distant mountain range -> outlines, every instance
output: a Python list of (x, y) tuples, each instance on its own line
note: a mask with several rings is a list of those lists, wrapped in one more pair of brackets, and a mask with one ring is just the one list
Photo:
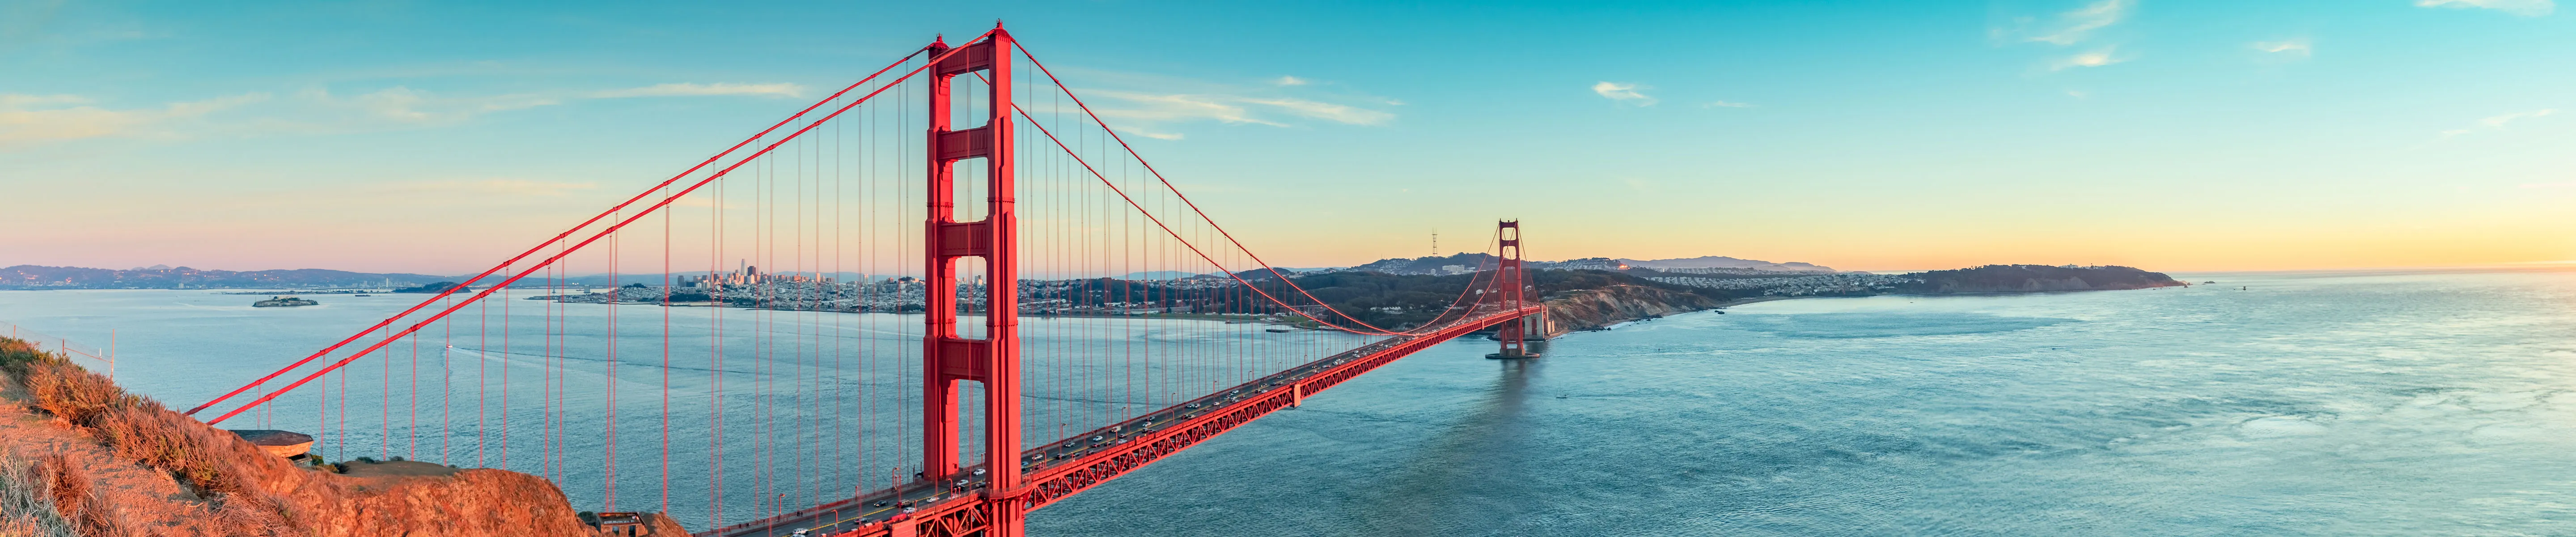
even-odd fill
[[(243, 271), (210, 270), (160, 265), (125, 270), (27, 265), (0, 268), (0, 290), (55, 289), (165, 289), (188, 288), (284, 289), (356, 288), (367, 289), (413, 288), (440, 282), (462, 282), (473, 274), (447, 276), (401, 273), (367, 273), (319, 269)], [(515, 283), (514, 288), (553, 285), (607, 287), (631, 284), (657, 285), (663, 281), (663, 273), (596, 274), (546, 279), (539, 273)], [(777, 274), (831, 277), (844, 281), (871, 280), (889, 276), (846, 272), (782, 272)], [(505, 278), (508, 274), (496, 274), (471, 286), (480, 289)], [(672, 272), (672, 278), (706, 275), (708, 271)]]
[[(351, 288), (380, 289), (417, 287), (439, 282), (461, 282), (472, 275), (434, 275), (403, 273), (368, 273), (320, 269), (233, 271), (159, 265), (122, 270), (93, 268), (22, 265), (0, 268), (0, 290), (55, 289), (165, 289), (188, 288), (283, 289)], [(1562, 261), (1530, 261), (1531, 269), (1594, 269), (1617, 270), (1624, 267), (1690, 271), (1837, 272), (1830, 268), (1801, 262), (1778, 263), (1721, 256), (1707, 256), (1694, 258), (1650, 260), (1591, 258)], [(1458, 274), (1492, 267), (1498, 257), (1479, 252), (1430, 257), (1385, 259), (1353, 267), (1331, 268), (1281, 268), (1283, 272), (1369, 271), (1390, 274)], [(657, 285), (664, 280), (661, 273), (596, 274), (541, 280), (534, 276), (515, 285), (521, 287), (551, 284), (608, 287), (631, 284)], [(781, 272), (791, 274), (831, 277), (843, 281), (866, 281), (892, 276), (842, 272)], [(1208, 275), (1177, 271), (1149, 271), (1126, 274), (1123, 279), (1174, 279)], [(1265, 270), (1248, 270), (1244, 278), (1270, 278)], [(705, 270), (673, 273), (674, 278), (709, 274)], [(479, 289), (499, 280), (502, 274), (473, 285)]]
[(314, 288), (337, 287), (410, 287), (455, 278), (429, 275), (398, 273), (366, 273), (319, 269), (243, 271), (212, 270), (163, 266), (122, 270), (90, 268), (19, 265), (0, 269), (0, 289), (156, 289), (187, 288)]
[[(1559, 261), (1528, 261), (1531, 269), (1584, 270), (1621, 270), (1627, 268), (1640, 268), (1669, 271), (1676, 270), (1722, 270), (1732, 272), (1837, 273), (1833, 268), (1800, 262), (1779, 263), (1720, 256), (1651, 260), (1588, 258)], [(1450, 274), (1470, 272), (1491, 267), (1498, 256), (1478, 252), (1416, 258), (1391, 258), (1351, 267), (1331, 270), (1380, 272), (1390, 274)]]
[(1705, 256), (1701, 257), (1652, 260), (1618, 259), (1629, 266), (1656, 269), (1702, 269), (1721, 268), (1784, 272), (1839, 272), (1832, 268), (1801, 262), (1775, 263), (1767, 261), (1742, 259), (1723, 256)]
[(1384, 259), (1366, 264), (1334, 270), (1341, 271), (1365, 271), (1399, 275), (1414, 274), (1448, 274), (1474, 272), (1481, 267), (1488, 268), (1499, 257), (1479, 252), (1407, 259), (1403, 258)]

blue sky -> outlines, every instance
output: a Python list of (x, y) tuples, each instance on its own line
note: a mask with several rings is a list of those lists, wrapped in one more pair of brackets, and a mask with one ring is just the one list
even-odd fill
[(83, 3), (0, 1), (0, 187), (18, 202), (0, 218), (0, 264), (470, 271), (691, 163), (941, 34), (969, 36), (1004, 18), (1021, 41), (1139, 136), (1140, 149), (1274, 262), (1327, 266), (1426, 253), (1430, 231), (1480, 237), (1496, 216), (1526, 218), (1537, 258), (1728, 255), (1859, 269), (1935, 268), (2001, 262), (2130, 264), (2174, 271), (2509, 264), (2576, 259), (2576, 22), (2549, 0), (2089, 1), (1541, 4), (857, 3), (755, 5), (584, 3)]

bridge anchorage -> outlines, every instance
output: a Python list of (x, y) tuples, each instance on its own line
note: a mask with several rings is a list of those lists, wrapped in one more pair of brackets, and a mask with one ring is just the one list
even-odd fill
[(1492, 264), (1471, 272), (1450, 303), (1353, 308), (1328, 302), (1249, 249), (1145, 159), (1135, 146), (999, 25), (959, 45), (935, 41), (681, 172), (390, 317), (189, 411), (192, 415), (247, 394), (257, 395), (208, 422), (252, 418), (264, 427), (314, 431), (317, 455), (340, 461), (362, 455), (526, 472), (552, 478), (578, 506), (639, 522), (655, 509), (710, 536), (1023, 536), (1027, 514), (1188, 449), (1423, 349), (1470, 334), (1495, 332), (1503, 358), (1537, 358), (1546, 308), (1531, 298), (1517, 221), (1499, 221)]

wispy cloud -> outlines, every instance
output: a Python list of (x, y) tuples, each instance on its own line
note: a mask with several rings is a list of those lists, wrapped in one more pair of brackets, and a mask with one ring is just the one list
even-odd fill
[(2312, 45), (2309, 38), (2298, 38), (2275, 41), (2265, 41), (2253, 42), (2249, 46), (2255, 50), (2289, 58), (2302, 59), (2310, 57), (2312, 53)]
[(2128, 58), (2122, 58), (2114, 55), (2116, 47), (2112, 47), (2094, 51), (2080, 53), (2058, 60), (2051, 64), (2051, 70), (2060, 70), (2078, 67), (2099, 67), (2128, 61)]
[(347, 96), (325, 88), (310, 88), (276, 100), (268, 93), (250, 93), (147, 107), (118, 109), (99, 106), (94, 98), (77, 95), (0, 94), (0, 148), (33, 143), (107, 137), (156, 137), (179, 138), (210, 133), (335, 132), (376, 128), (451, 125), (492, 113), (559, 105), (587, 99), (748, 95), (774, 97), (801, 96), (804, 87), (788, 83), (669, 83), (642, 87), (589, 91), (553, 91), (485, 95), (436, 92), (399, 85)]
[(2463, 9), (2475, 8), (2492, 9), (2519, 16), (2534, 17), (2549, 15), (2554, 12), (2555, 5), (2553, 0), (2416, 0), (2415, 5), (2421, 7), (2433, 7)]
[(398, 86), (348, 98), (340, 98), (323, 89), (306, 91), (298, 96), (331, 106), (353, 106), (385, 119), (415, 123), (445, 123), (465, 120), (482, 114), (557, 105), (581, 99), (607, 99), (657, 97), (752, 96), (791, 98), (801, 96), (806, 88), (794, 83), (666, 83), (649, 86), (584, 92), (538, 92), (491, 95), (447, 95)]
[(2014, 19), (2015, 28), (1989, 27), (1989, 36), (1999, 45), (2010, 42), (2043, 43), (2063, 47), (2089, 43), (2098, 43), (2087, 47), (2094, 50), (2046, 59), (2043, 64), (2047, 71), (2059, 71), (2079, 67), (2100, 67), (2128, 61), (2133, 58), (2114, 55), (2119, 42), (2099, 43), (2096, 33), (2126, 20), (2136, 4), (2135, 0), (2098, 0), (2069, 11), (2062, 12), (2044, 22), (2028, 16)]
[(1323, 82), (1294, 76), (1227, 82), (1217, 82), (1156, 74), (1083, 69), (1078, 67), (1058, 70), (1075, 84), (1074, 91), (1092, 104), (1093, 110), (1119, 132), (1159, 140), (1186, 140), (1187, 124), (1207, 122), (1289, 128), (1319, 124), (1370, 126), (1389, 124), (1399, 116), (1389, 108), (1404, 104), (1395, 99), (1351, 92), (1345, 83)]
[(1353, 125), (1377, 125), (1392, 119), (1394, 115), (1390, 113), (1344, 105), (1292, 98), (1247, 98), (1239, 98), (1239, 102), (1276, 108), (1295, 115)]
[(89, 103), (90, 99), (76, 95), (60, 95), (0, 94), (0, 108), (8, 108), (31, 107), (51, 105), (68, 105)]
[(1086, 93), (1110, 100), (1123, 101), (1127, 106), (1102, 106), (1096, 111), (1105, 118), (1154, 122), (1174, 122), (1198, 120), (1212, 120), (1228, 123), (1248, 123), (1284, 127), (1288, 125), (1254, 117), (1250, 110), (1221, 98), (1201, 95), (1161, 94), (1115, 91), (1095, 91)]
[(1649, 86), (1645, 86), (1633, 83), (1624, 83), (1605, 81), (1600, 81), (1591, 87), (1594, 93), (1617, 102), (1630, 103), (1640, 106), (1651, 106), (1657, 103), (1657, 99), (1639, 92), (1640, 89), (1653, 89)]
[(1118, 127), (1119, 131), (1132, 133), (1149, 138), (1163, 140), (1180, 140), (1185, 139), (1185, 135), (1180, 133), (1161, 132), (1129, 127)]
[(480, 196), (503, 196), (556, 197), (597, 188), (598, 184), (591, 182), (563, 182), (514, 179), (480, 179), (476, 180), (452, 180), (394, 183), (378, 185), (379, 190), (404, 193), (444, 193)]
[(1353, 106), (1296, 98), (1214, 94), (1160, 94), (1137, 92), (1092, 90), (1083, 93), (1118, 103), (1097, 108), (1103, 118), (1121, 120), (1120, 130), (1158, 139), (1175, 140), (1182, 139), (1182, 134), (1158, 131), (1138, 125), (1161, 124), (1211, 120), (1226, 123), (1290, 127), (1286, 117), (1317, 119), (1351, 125), (1380, 125), (1395, 118), (1392, 113)]
[(2518, 121), (2549, 116), (2557, 113), (2558, 109), (2539, 109), (2535, 110), (2503, 114), (2482, 118), (2477, 121), (2477, 125), (2467, 128), (2453, 129), (2441, 131), (2440, 135), (2446, 138), (2469, 134), (2483, 130), (2500, 130)]
[(525, 109), (561, 104), (565, 99), (555, 96), (531, 93), (475, 96), (451, 96), (399, 86), (349, 97), (341, 97), (325, 89), (313, 89), (297, 94), (298, 99), (328, 108), (358, 111), (372, 118), (410, 124), (448, 124), (463, 121), (487, 113)]
[(153, 136), (172, 135), (173, 123), (198, 119), (216, 112), (265, 100), (270, 97), (262, 92), (194, 101), (172, 103), (154, 108), (110, 109), (91, 105), (92, 99), (71, 95), (42, 95), (0, 94), (0, 147), (40, 142), (118, 136)]
[(805, 87), (799, 84), (787, 83), (714, 83), (708, 84), (686, 83), (668, 83), (650, 86), (594, 92), (589, 97), (600, 98), (618, 98), (672, 96), (710, 96), (739, 95), (777, 97), (798, 97), (804, 95)]
[(2555, 109), (2542, 109), (2532, 111), (2512, 113), (2482, 118), (2478, 123), (2491, 127), (2501, 128), (2519, 119), (2542, 117), (2552, 115), (2558, 111)]
[(2093, 32), (2116, 24), (2124, 19), (2134, 4), (2132, 0), (2101, 0), (2075, 10), (2061, 13), (2049, 27), (2024, 39), (2028, 41), (2049, 43), (2063, 46), (2075, 44), (2084, 40)]

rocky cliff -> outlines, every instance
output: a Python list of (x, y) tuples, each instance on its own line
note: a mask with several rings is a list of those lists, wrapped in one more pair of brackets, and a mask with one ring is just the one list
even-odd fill
[[(460, 469), (422, 462), (358, 463), (316, 468), (269, 454), (241, 438), (123, 392), (106, 379), (18, 341), (0, 338), (0, 457), (1, 475), (37, 475), (47, 493), (21, 511), (52, 509), (58, 518), (0, 511), (0, 529), (17, 516), (29, 521), (56, 520), (69, 526), (31, 535), (372, 537), (397, 535), (414, 537), (597, 536), (600, 532), (582, 522), (559, 489), (539, 477), (493, 469)], [(0, 483), (0, 488), (21, 487), (31, 483)], [(676, 525), (656, 524), (674, 533)]]
[(1719, 307), (1725, 304), (1722, 300), (1694, 293), (1636, 285), (1612, 285), (1603, 287), (1558, 293), (1545, 301), (1551, 326), (1549, 337), (1569, 332), (1596, 329), (1627, 321)]

